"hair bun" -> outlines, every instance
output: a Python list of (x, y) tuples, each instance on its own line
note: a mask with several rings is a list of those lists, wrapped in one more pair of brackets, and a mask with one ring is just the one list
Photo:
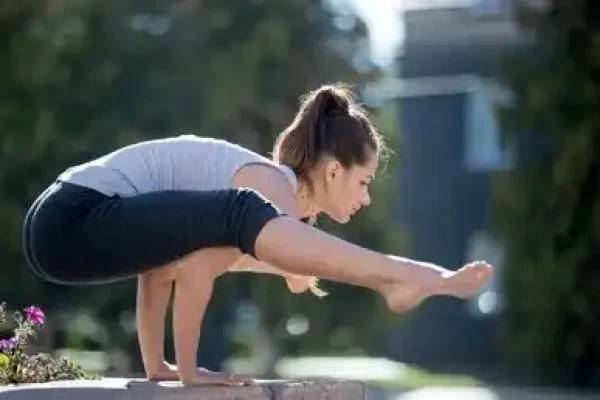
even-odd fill
[(317, 101), (321, 106), (321, 110), (324, 114), (329, 115), (336, 114), (341, 115), (345, 115), (349, 114), (349, 110), (352, 99), (350, 95), (342, 88), (330, 85), (328, 85), (320, 88), (317, 93)]

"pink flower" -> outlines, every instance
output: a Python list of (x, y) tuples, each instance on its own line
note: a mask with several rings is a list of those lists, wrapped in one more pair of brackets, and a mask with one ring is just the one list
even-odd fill
[(0, 351), (9, 351), (13, 349), (17, 346), (18, 342), (17, 337), (12, 337), (14, 338), (0, 340)]
[(45, 320), (45, 316), (42, 310), (38, 307), (32, 305), (32, 306), (28, 307), (24, 310), (28, 321), (34, 324), (41, 325), (43, 324)]

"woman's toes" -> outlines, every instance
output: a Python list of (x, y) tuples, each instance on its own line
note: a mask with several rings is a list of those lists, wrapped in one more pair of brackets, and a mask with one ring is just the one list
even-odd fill
[(472, 267), (474, 270), (476, 276), (479, 280), (486, 281), (490, 279), (492, 275), (492, 268), (489, 264), (484, 262), (480, 262)]
[(448, 287), (449, 294), (462, 298), (468, 298), (473, 296), (478, 293), (489, 280), (492, 274), (492, 268), (488, 263), (479, 261), (477, 262), (469, 263), (462, 268), (450, 279)]
[(490, 278), (492, 274), (492, 269), (491, 265), (486, 262), (482, 261), (476, 261), (465, 265), (459, 272), (466, 272), (470, 276), (475, 278), (478, 280), (486, 280)]

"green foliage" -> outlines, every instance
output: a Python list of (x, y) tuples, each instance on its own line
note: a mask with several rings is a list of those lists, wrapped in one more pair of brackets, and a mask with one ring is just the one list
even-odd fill
[[(27, 354), (27, 348), (31, 339), (36, 337), (36, 331), (45, 323), (45, 316), (41, 309), (31, 306), (24, 310), (26, 317), (19, 312), (15, 312), (14, 317), (15, 326), (12, 338), (0, 340), (0, 385), (31, 383), (40, 383), (58, 380), (91, 379), (96, 379), (96, 376), (88, 375), (77, 365), (64, 358), (55, 359), (47, 353)], [(0, 306), (0, 324), (5, 323), (6, 303), (2, 302)]]
[(521, 14), (522, 23), (533, 42), (526, 52), (514, 60), (505, 79), (515, 96), (512, 106), (502, 111), (508, 141), (517, 141), (520, 146), (516, 168), (508, 174), (497, 177), (495, 188), (497, 219), (508, 250), (505, 278), (506, 312), (506, 342), (511, 354), (536, 366), (544, 383), (585, 386), (600, 386), (600, 321), (597, 317), (600, 300), (600, 161), (600, 40), (598, 14), (592, 12), (594, 1), (550, 2), (550, 7), (544, 11), (524, 10)]
[[(51, 285), (34, 276), (25, 266), (20, 246), (21, 226), (26, 209), (36, 197), (63, 169), (132, 142), (187, 132), (229, 139), (265, 154), (270, 150), (275, 136), (290, 122), (301, 94), (327, 81), (350, 81), (359, 86), (367, 76), (359, 74), (348, 61), (330, 46), (333, 28), (320, 0), (270, 0), (243, 2), (231, 0), (140, 1), (93, 0), (77, 2), (0, 0), (0, 72), (3, 82), (0, 92), (0, 225), (4, 229), (0, 241), (0, 264), (4, 267), (0, 290), (11, 301), (19, 302), (27, 299), (43, 305), (51, 313), (87, 310), (102, 322), (109, 335), (96, 338), (98, 346), (124, 348), (133, 355), (139, 351), (134, 336), (123, 334), (122, 317), (132, 314), (135, 297), (135, 281), (103, 287), (71, 288)], [(212, 315), (224, 314), (241, 297), (251, 297), (267, 316), (268, 327), (276, 333), (288, 314), (301, 308), (313, 321), (314, 347), (322, 348), (328, 345), (322, 338), (341, 325), (360, 326), (359, 313), (372, 315), (373, 293), (339, 292), (323, 300), (289, 294), (282, 280), (238, 274), (221, 279), (211, 305)], [(348, 227), (348, 235), (377, 248), (387, 212), (374, 205), (372, 213)], [(342, 310), (350, 298), (358, 308), (333, 317), (334, 310)], [(373, 342), (356, 330), (356, 341)], [(344, 40), (352, 42), (352, 32)]]

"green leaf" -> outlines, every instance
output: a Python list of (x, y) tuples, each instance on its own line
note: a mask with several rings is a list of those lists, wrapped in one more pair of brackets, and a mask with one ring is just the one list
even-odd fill
[(5, 354), (0, 354), (0, 370), (8, 368), (10, 365), (10, 358)]
[[(600, 353), (598, 349), (600, 330), (595, 310), (600, 298), (599, 283), (600, 236), (598, 227), (600, 204), (600, 160), (597, 150), (600, 146), (599, 90), (600, 62), (600, 18), (587, 12), (594, 3), (590, 0), (571, 2), (553, 0), (541, 11), (530, 10), (522, 21), (530, 26), (535, 40), (504, 71), (503, 81), (508, 82), (517, 100), (502, 117), (505, 135), (523, 136), (523, 141), (534, 145), (520, 150), (522, 155), (515, 168), (496, 182), (494, 189), (494, 207), (498, 231), (501, 235), (508, 252), (503, 270), (505, 303), (506, 349), (538, 370), (544, 381), (556, 385), (600, 386)], [(582, 21), (575, 26), (572, 21)]]

